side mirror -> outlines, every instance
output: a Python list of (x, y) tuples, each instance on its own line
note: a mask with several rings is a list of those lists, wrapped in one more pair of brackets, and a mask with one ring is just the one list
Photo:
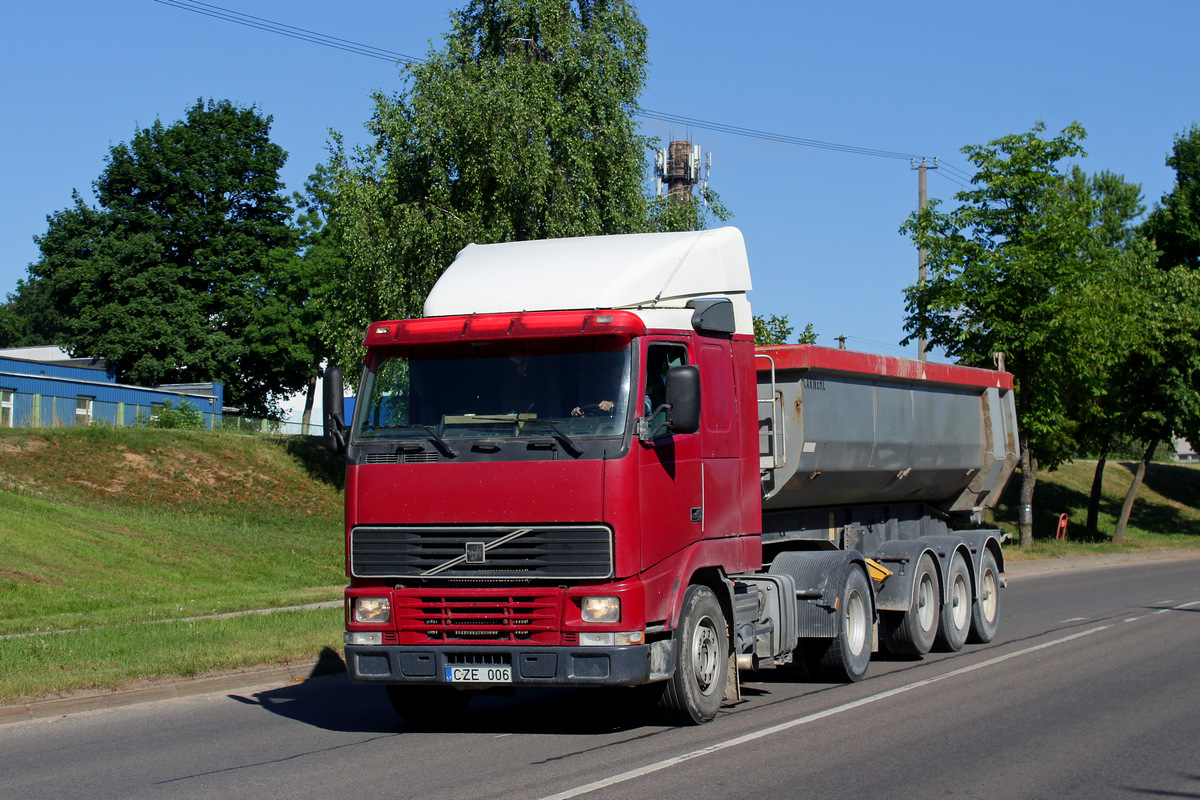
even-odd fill
[(666, 377), (666, 402), (669, 407), (669, 429), (674, 433), (695, 433), (699, 430), (701, 401), (699, 369), (693, 365), (670, 367)]
[(340, 367), (328, 367), (325, 372), (323, 380), (323, 417), (324, 443), (327, 450), (335, 455), (345, 452), (347, 441), (347, 428), (344, 418), (344, 390), (343, 373)]

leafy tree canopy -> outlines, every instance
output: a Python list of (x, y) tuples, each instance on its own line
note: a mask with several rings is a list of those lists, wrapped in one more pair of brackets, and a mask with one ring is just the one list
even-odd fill
[(37, 239), (42, 258), (30, 266), (30, 283), (37, 282), (61, 319), (63, 338), (73, 354), (105, 357), (120, 380), (146, 385), (217, 380), (224, 382), (226, 401), (252, 415), (272, 415), (274, 396), (301, 388), (319, 357), (316, 340), (304, 328), (313, 324), (302, 312), (312, 294), (314, 280), (305, 262), (297, 257), (297, 234), (288, 221), (292, 212), (278, 176), (287, 154), (269, 139), (270, 117), (225, 101), (198, 101), (180, 121), (165, 126), (160, 120), (111, 149), (103, 172), (94, 184), (99, 207), (91, 207), (75, 192), (73, 205), (48, 217), (48, 231)]
[[(794, 331), (787, 316), (780, 317), (775, 315), (768, 317), (753, 315), (755, 343), (759, 345), (774, 345), (785, 344)], [(796, 340), (797, 344), (815, 344), (817, 336), (810, 322)]]
[(57, 344), (62, 341), (62, 323), (42, 282), (32, 278), (19, 280), (16, 291), (8, 295), (6, 302), (0, 305), (0, 347), (7, 348)]
[(1176, 179), (1173, 187), (1151, 214), (1145, 227), (1145, 234), (1153, 239), (1161, 253), (1160, 265), (1166, 268), (1185, 266), (1192, 269), (1200, 269), (1200, 127), (1193, 125), (1189, 131), (1176, 137), (1172, 153), (1165, 162), (1176, 171)]
[[(1148, 258), (1148, 245), (1128, 229), (1141, 208), (1138, 188), (1109, 173), (1090, 178), (1077, 168), (1067, 171), (1064, 162), (1085, 155), (1081, 144), (1086, 132), (1075, 122), (1054, 138), (1043, 138), (1041, 122), (1028, 133), (1004, 136), (985, 145), (962, 148), (976, 169), (971, 188), (956, 194), (957, 207), (945, 212), (936, 201), (912, 216), (901, 230), (927, 251), (927, 283), (909, 287), (907, 328), (913, 336), (925, 329), (931, 344), (943, 346), (949, 356), (975, 366), (992, 366), (994, 354), (1001, 353), (1016, 382), (1022, 473), (1021, 505), (1031, 505), (1038, 466), (1052, 466), (1073, 454), (1077, 421), (1105, 390), (1109, 371), (1125, 357), (1132, 339), (1120, 334), (1135, 321), (1126, 313), (1135, 284), (1127, 275)], [(1022, 524), (1022, 546), (1032, 544), (1032, 528)]]
[(632, 118), (646, 75), (646, 32), (631, 3), (620, 0), (474, 0), (454, 15), (442, 50), (431, 53), (425, 63), (405, 67), (406, 88), (393, 96), (376, 93), (374, 114), (368, 126), (374, 144), (350, 153), (335, 135), (330, 166), (336, 191), (328, 208), (329, 222), (343, 245), (348, 264), (331, 300), (326, 339), (352, 381), (362, 361), (361, 344), (365, 328), (372, 320), (420, 316), (425, 295), (465, 244), (703, 227), (707, 215), (724, 213), (714, 196), (707, 204), (648, 199), (644, 189), (646, 152), (651, 142), (637, 134)]

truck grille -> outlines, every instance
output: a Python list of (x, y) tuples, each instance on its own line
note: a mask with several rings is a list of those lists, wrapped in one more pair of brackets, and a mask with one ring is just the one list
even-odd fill
[(362, 578), (496, 579), (594, 579), (611, 577), (613, 573), (612, 534), (606, 526), (585, 526), (430, 527), (359, 526), (350, 533), (351, 575)]
[(394, 611), (398, 630), (404, 640), (437, 642), (478, 643), (524, 642), (551, 645), (559, 643), (558, 624), (561, 613), (561, 596), (558, 592), (541, 594), (523, 592), (519, 594), (465, 592), (461, 593), (424, 593), (408, 595), (397, 592), (394, 596)]

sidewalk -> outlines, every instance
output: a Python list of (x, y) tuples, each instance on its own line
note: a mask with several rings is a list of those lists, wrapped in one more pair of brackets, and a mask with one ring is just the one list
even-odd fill
[[(187, 696), (242, 689), (263, 684), (298, 682), (344, 674), (346, 666), (337, 652), (327, 650), (315, 659), (284, 664), (269, 664), (200, 677), (141, 682), (110, 690), (77, 693), (59, 698), (37, 700), (22, 704), (0, 705), (0, 724), (62, 716), (93, 710), (114, 708)], [(1111, 568), (1156, 561), (1200, 559), (1200, 549), (1159, 551), (1056, 559), (1043, 559), (1008, 563), (1004, 574), (1010, 581), (1060, 572)]]

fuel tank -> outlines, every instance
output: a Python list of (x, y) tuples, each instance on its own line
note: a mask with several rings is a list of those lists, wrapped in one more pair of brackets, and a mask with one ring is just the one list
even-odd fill
[(920, 502), (947, 512), (971, 512), (995, 505), (1017, 463), (1018, 449), (1013, 383), (1010, 373), (805, 345), (756, 347), (759, 407), (760, 463), (763, 476), (764, 510)]

